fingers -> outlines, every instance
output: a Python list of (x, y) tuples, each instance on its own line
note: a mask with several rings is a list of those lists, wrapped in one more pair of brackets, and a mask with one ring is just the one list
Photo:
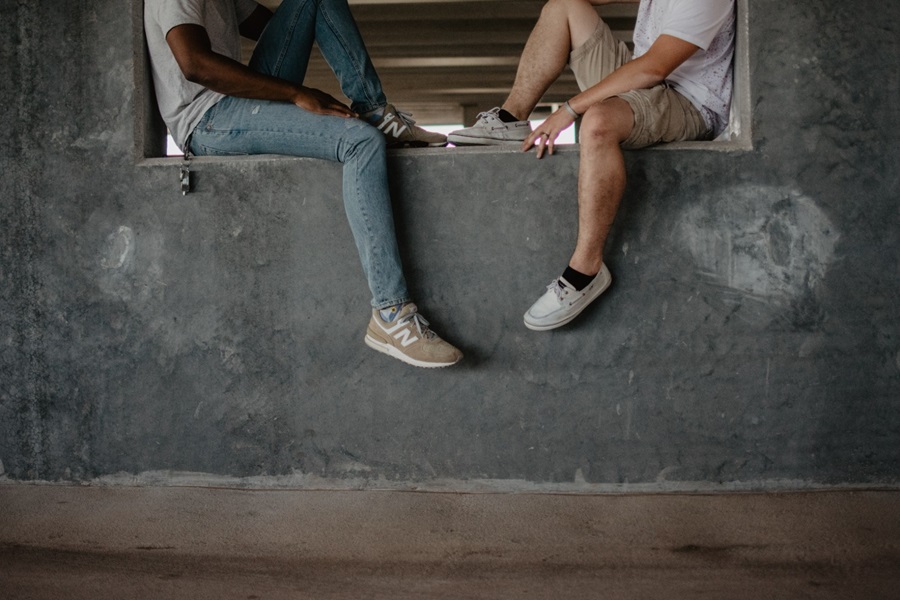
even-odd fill
[(328, 103), (328, 107), (340, 115), (350, 117), (358, 117), (358, 114), (354, 112), (346, 105), (329, 95), (325, 94)]
[(355, 117), (359, 115), (342, 106), (334, 106), (318, 103), (300, 107), (312, 113), (327, 116), (336, 116), (344, 118)]
[(321, 114), (325, 114), (346, 117), (355, 117), (359, 116), (347, 106), (328, 94), (321, 92), (321, 97), (319, 98)]
[(538, 145), (537, 150), (537, 158), (541, 160), (546, 150), (549, 155), (552, 155), (554, 150), (554, 140), (549, 134), (545, 133), (540, 137), (543, 143)]
[(312, 88), (303, 88), (303, 91), (294, 102), (299, 107), (313, 113), (330, 116), (349, 117), (358, 117), (358, 114), (354, 112), (347, 106), (323, 91)]
[(533, 147), (537, 147), (537, 158), (542, 158), (546, 153), (553, 156), (555, 149), (555, 142), (560, 134), (572, 124), (574, 120), (570, 114), (562, 108), (547, 118), (544, 122), (527, 137), (522, 146), (522, 152), (527, 151)]
[(357, 117), (358, 115), (342, 104), (337, 102), (318, 102), (309, 106), (308, 110), (314, 113), (328, 116), (351, 117)]
[(537, 132), (532, 132), (524, 141), (521, 148), (522, 151), (525, 152), (532, 148), (535, 143), (535, 139), (537, 135)]
[(537, 151), (537, 158), (539, 159), (543, 157), (545, 150), (550, 155), (554, 154), (555, 140), (559, 133), (557, 132), (553, 133), (537, 130), (528, 136), (522, 146), (522, 151), (527, 151), (532, 147), (536, 147)]
[(337, 116), (347, 117), (351, 117), (355, 118), (359, 116), (359, 115), (351, 110), (347, 107), (339, 103), (335, 106), (329, 107), (329, 114), (333, 114)]

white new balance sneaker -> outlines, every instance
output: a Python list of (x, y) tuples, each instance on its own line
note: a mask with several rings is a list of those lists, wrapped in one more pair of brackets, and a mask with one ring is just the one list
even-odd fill
[(582, 290), (578, 291), (561, 276), (548, 285), (545, 294), (538, 299), (524, 315), (524, 323), (527, 328), (538, 331), (550, 330), (566, 324), (579, 315), (589, 304), (603, 293), (611, 285), (611, 275), (604, 263), (601, 269), (592, 282)]
[(500, 107), (495, 107), (489, 111), (480, 113), (474, 126), (454, 131), (447, 136), (448, 142), (458, 146), (473, 145), (521, 145), (532, 131), (529, 121), (519, 121), (508, 123), (502, 121), (499, 117)]
[(462, 360), (462, 352), (452, 345), (442, 339), (428, 327), (429, 323), (418, 313), (416, 305), (410, 302), (389, 310), (373, 310), (364, 340), (369, 347), (414, 366), (430, 368), (450, 366)]

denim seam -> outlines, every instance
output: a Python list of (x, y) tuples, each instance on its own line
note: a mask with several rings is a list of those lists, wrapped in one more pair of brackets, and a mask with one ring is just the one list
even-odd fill
[[(368, 256), (367, 259), (369, 272), (365, 273), (371, 281), (380, 281), (381, 277), (381, 272), (375, 259), (375, 249), (371, 247), (367, 249)], [(354, 197), (360, 197), (360, 184), (359, 179), (361, 170), (357, 160), (348, 160), (352, 157), (345, 156), (344, 168), (347, 169), (348, 163), (353, 165), (353, 173)], [(372, 230), (369, 215), (364, 202), (359, 202), (358, 208), (365, 226), (365, 239), (370, 240), (372, 237)], [(375, 301), (375, 296), (381, 297), (383, 290), (373, 290), (373, 304)], [(351, 151), (355, 156), (358, 148), (355, 144)]]
[[(364, 83), (363, 88), (366, 98), (367, 103), (364, 113), (379, 107), (374, 104), (378, 101), (373, 98), (371, 89), (369, 87), (369, 82), (364, 76), (361, 66), (356, 59), (347, 49), (348, 45), (345, 39), (339, 34), (339, 30), (335, 26), (327, 10), (322, 10), (320, 6), (321, 14), (325, 23), (334, 36), (338, 41), (356, 72), (358, 79)], [(317, 1), (321, 5), (322, 0)]]
[(281, 50), (274, 66), (273, 67), (273, 76), (280, 77), (281, 68), (290, 45), (287, 41), (293, 39), (294, 32), (300, 19), (300, 15), (307, 6), (309, 2), (304, 2), (297, 6), (294, 12), (291, 16), (290, 24), (285, 41), (281, 45)]

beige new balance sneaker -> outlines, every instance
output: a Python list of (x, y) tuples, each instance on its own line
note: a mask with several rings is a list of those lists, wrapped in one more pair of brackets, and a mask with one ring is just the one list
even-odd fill
[(362, 115), (363, 119), (374, 126), (385, 135), (387, 147), (441, 147), (447, 145), (447, 139), (445, 135), (428, 131), (416, 126), (411, 114), (398, 110), (390, 103), (381, 109)]
[(365, 343), (372, 348), (414, 366), (430, 368), (451, 366), (461, 360), (462, 352), (442, 339), (428, 327), (428, 322), (418, 313), (416, 305), (410, 302), (389, 311), (374, 310), (365, 337)]

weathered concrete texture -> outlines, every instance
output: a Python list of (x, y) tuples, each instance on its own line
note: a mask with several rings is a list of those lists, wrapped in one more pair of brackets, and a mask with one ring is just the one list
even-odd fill
[(700, 495), (621, 495), (427, 494), (384, 492), (279, 492), (170, 488), (117, 488), (0, 485), (0, 585), (8, 598), (73, 598), (426, 598), (430, 599), (589, 598), (745, 599), (749, 598), (894, 599), (900, 579), (900, 509), (897, 492)]
[(329, 481), (519, 480), (535, 483), (698, 485), (749, 483), (763, 488), (783, 479), (809, 484), (897, 484), (900, 441), (900, 311), (898, 219), (898, 3), (818, 1), (753, 1), (750, 13), (754, 151), (642, 151), (628, 154), (630, 185), (607, 252), (614, 279), (612, 290), (573, 325), (552, 333), (529, 333), (520, 322), (524, 311), (563, 266), (574, 238), (576, 150), (538, 162), (530, 155), (451, 149), (399, 152), (391, 160), (397, 217), (412, 289), (435, 328), (467, 352), (461, 366), (437, 372), (410, 369), (363, 346), (368, 295), (339, 199), (339, 167), (312, 160), (197, 161), (195, 194), (179, 196), (176, 164), (137, 165), (132, 154), (135, 110), (130, 12), (113, 0), (67, 3), (42, 1), (0, 4), (0, 78), (0, 100), (8, 133), (0, 140), (0, 472), (16, 480), (87, 480), (112, 474), (175, 470), (234, 476), (314, 475)]

